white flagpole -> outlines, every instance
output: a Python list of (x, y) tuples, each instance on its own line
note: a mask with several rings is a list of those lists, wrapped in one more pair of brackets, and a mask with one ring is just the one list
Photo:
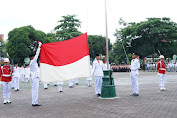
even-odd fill
[(106, 55), (107, 67), (108, 71), (109, 69), (109, 53), (108, 50), (109, 52), (108, 45), (108, 33), (107, 20), (107, 9), (106, 0), (105, 1), (105, 18), (106, 32)]

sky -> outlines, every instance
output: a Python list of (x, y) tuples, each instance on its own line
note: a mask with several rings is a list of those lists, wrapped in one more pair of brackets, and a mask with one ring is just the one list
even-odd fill
[[(106, 32), (105, 23), (105, 0), (0, 0), (0, 34), (4, 34), (5, 41), (8, 37), (8, 32), (16, 28), (24, 26), (31, 25), (37, 30), (40, 30), (46, 33), (52, 32), (53, 28), (58, 25), (57, 21), (61, 20), (63, 18), (60, 16), (76, 14), (81, 23), (81, 28), (78, 29), (83, 33), (87, 32), (90, 35), (101, 35), (105, 36)], [(150, 17), (169, 17), (172, 21), (177, 22), (177, 17), (176, 15), (177, 9), (175, 0), (107, 0), (108, 28), (108, 36), (112, 43), (114, 43), (116, 39), (113, 35), (116, 29), (119, 29), (121, 26), (117, 24), (120, 18), (127, 22), (140, 22), (145, 20)]]

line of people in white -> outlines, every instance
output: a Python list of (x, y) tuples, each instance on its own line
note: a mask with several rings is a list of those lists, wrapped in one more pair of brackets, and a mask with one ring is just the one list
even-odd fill
[[(167, 72), (177, 72), (177, 63), (167, 63), (166, 66)], [(154, 71), (153, 72), (157, 71), (157, 64), (159, 63), (148, 63), (147, 66), (148, 73), (150, 70), (150, 72)]]

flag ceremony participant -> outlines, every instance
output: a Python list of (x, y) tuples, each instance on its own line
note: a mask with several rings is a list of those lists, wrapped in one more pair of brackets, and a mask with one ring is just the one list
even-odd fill
[(166, 70), (166, 66), (164, 62), (164, 56), (162, 55), (160, 55), (159, 59), (160, 57), (160, 61), (159, 61), (157, 66), (157, 70), (159, 77), (159, 82), (160, 90), (162, 91), (166, 91), (165, 84)]
[(20, 77), (20, 67), (18, 67), (18, 63), (15, 63), (15, 65), (13, 69), (13, 75), (14, 83), (15, 91), (19, 91), (19, 87)]
[(11, 103), (10, 99), (11, 89), (11, 78), (12, 80), (11, 75), (12, 77), (11, 72), (9, 65), (9, 61), (10, 62), (8, 58), (5, 58), (4, 60), (4, 64), (0, 69), (1, 69), (0, 74), (3, 87), (3, 97), (4, 101), (3, 102), (4, 104)]
[(20, 69), (20, 72), (21, 76), (20, 74), (21, 82), (24, 82), (25, 74), (25, 69), (23, 65), (22, 65)]
[(30, 70), (29, 66), (26, 66), (25, 71), (25, 77), (26, 83), (28, 83), (30, 78)]
[(74, 86), (73, 81), (74, 83), (74, 79), (70, 80), (69, 81), (69, 88), (73, 88)]
[(101, 96), (102, 81), (103, 73), (103, 63), (100, 59), (100, 58), (99, 54), (97, 54), (93, 63), (93, 66), (91, 74), (92, 76), (94, 73), (95, 81), (95, 92), (97, 96)]
[(133, 90), (133, 95), (131, 96), (139, 96), (139, 89), (138, 80), (139, 70), (137, 69), (140, 69), (140, 63), (138, 59), (137, 58), (137, 54), (135, 53), (132, 54), (132, 59), (130, 67), (131, 73), (130, 74)]
[(58, 90), (59, 92), (63, 92), (63, 89), (62, 89), (64, 82), (58, 82)]
[(48, 84), (50, 83), (46, 82), (43, 82), (44, 88), (44, 89), (48, 89)]
[(12, 65), (12, 77), (11, 84), (11, 88), (14, 89), (15, 87), (15, 80), (13, 74), (14, 65), (13, 67)]
[[(91, 87), (92, 76), (86, 78), (88, 88), (89, 87)], [(92, 66), (90, 64), (90, 72), (92, 72)]]
[(53, 85), (56, 86), (57, 86), (57, 82), (54, 82)]
[(75, 85), (79, 85), (78, 80), (78, 78), (76, 78), (75, 81)]
[(39, 69), (37, 61), (40, 51), (40, 48), (42, 44), (43, 43), (39, 42), (38, 48), (35, 55), (34, 54), (30, 55), (30, 61), (31, 59), (30, 64), (31, 76), (31, 80), (32, 94), (32, 106), (40, 106), (42, 105), (38, 104), (38, 96), (39, 82), (40, 78), (39, 73)]

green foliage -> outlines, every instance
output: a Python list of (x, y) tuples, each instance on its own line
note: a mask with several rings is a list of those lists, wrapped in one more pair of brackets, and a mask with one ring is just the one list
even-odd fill
[(66, 16), (62, 16), (63, 19), (59, 21), (58, 20), (59, 25), (55, 27), (56, 35), (57, 39), (61, 41), (63, 40), (67, 40), (78, 36), (82, 34), (82, 33), (78, 31), (78, 29), (80, 26), (81, 22), (77, 19), (76, 18), (75, 19), (76, 15), (68, 15)]
[[(124, 21), (120, 22), (126, 24), (127, 26), (119, 31), (117, 29), (116, 32), (114, 35), (118, 38), (117, 39), (115, 46), (115, 49), (117, 49), (121, 47), (119, 43), (123, 42), (123, 44), (125, 47), (128, 54), (135, 52), (138, 53), (141, 58), (151, 55), (155, 54), (155, 53), (159, 55), (158, 53), (158, 49), (165, 57), (172, 57), (173, 54), (177, 54), (177, 48), (175, 48), (177, 45), (176, 41), (177, 37), (177, 24), (174, 22), (169, 19), (171, 18), (147, 18), (147, 20), (139, 23), (124, 23)], [(124, 55), (120, 53), (122, 52), (116, 52), (114, 49), (114, 54), (117, 56)], [(120, 61), (121, 61), (122, 57), (121, 59), (117, 59)]]
[[(93, 60), (94, 59), (96, 54), (99, 54), (106, 55), (106, 38), (102, 36), (96, 35), (88, 35), (88, 39), (89, 47), (90, 56)], [(111, 42), (110, 44), (110, 39), (108, 43), (109, 45), (109, 50), (111, 50), (112, 46)]]
[(50, 35), (46, 35), (44, 32), (37, 30), (36, 30), (31, 26), (24, 26), (22, 27), (13, 29), (13, 30), (8, 33), (8, 38), (6, 46), (7, 51), (10, 57), (14, 62), (18, 62), (20, 65), (23, 64), (24, 60), (24, 58), (29, 57), (29, 56), (31, 53), (32, 52), (29, 47), (30, 44), (35, 41), (41, 41), (43, 43), (48, 43), (54, 41), (53, 37), (51, 40)]

